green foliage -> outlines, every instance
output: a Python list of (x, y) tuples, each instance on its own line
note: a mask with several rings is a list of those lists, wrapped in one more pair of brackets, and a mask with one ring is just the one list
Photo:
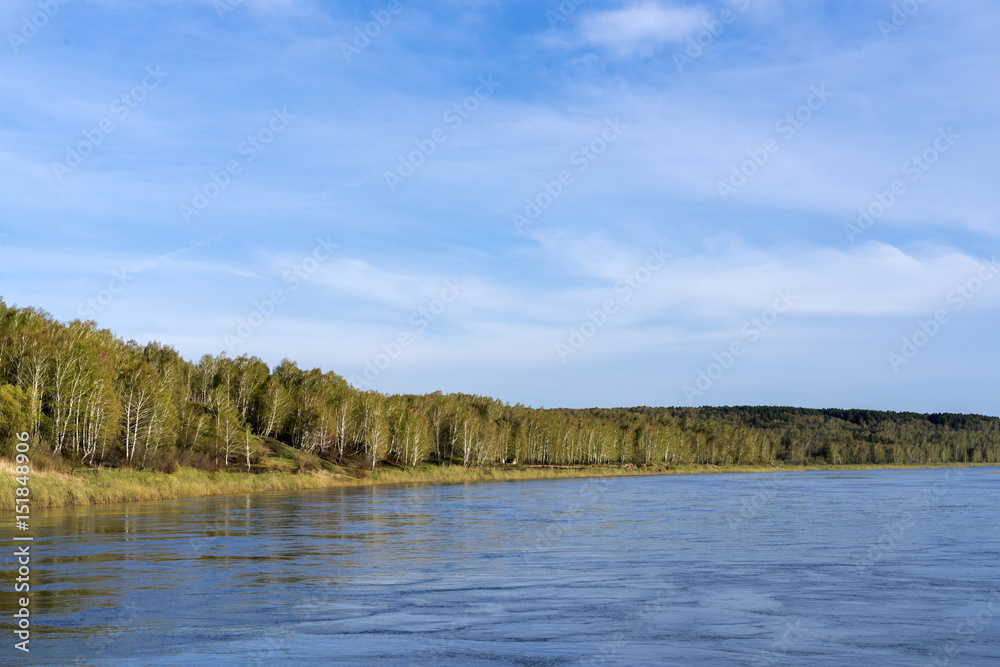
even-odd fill
[[(451, 464), (466, 470), (508, 465), (577, 466), (767, 466), (777, 463), (800, 465), (911, 464), (1000, 461), (1000, 419), (975, 415), (895, 413), (864, 410), (818, 410), (763, 406), (687, 408), (532, 409), (476, 395), (388, 396), (352, 388), (341, 376), (318, 369), (304, 370), (286, 358), (272, 370), (259, 358), (204, 355), (197, 363), (185, 360), (170, 346), (125, 342), (90, 322), (59, 323), (37, 309), (8, 307), (0, 299), (0, 444), (9, 443), (14, 432), (27, 431), (42, 451), (70, 464), (172, 471), (183, 466), (210, 469), (319, 469), (336, 463), (373, 469), (388, 462), (405, 471), (426, 463)], [(294, 453), (274, 458), (280, 447)]]
[(0, 385), (0, 455), (9, 456), (13, 453), (13, 444), (18, 433), (22, 433), (27, 423), (27, 414), (28, 400), (21, 388), (10, 384)]

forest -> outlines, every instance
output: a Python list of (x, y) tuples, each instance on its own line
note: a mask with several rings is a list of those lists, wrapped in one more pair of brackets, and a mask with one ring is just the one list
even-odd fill
[(270, 453), (287, 447), (305, 460), (363, 470), (388, 465), (410, 468), (420, 465), (505, 466), (612, 465), (623, 466), (859, 464), (913, 464), (1000, 461), (1000, 419), (978, 415), (901, 413), (860, 410), (754, 406), (686, 408), (538, 409), (467, 394), (389, 395), (355, 389), (334, 372), (301, 368), (287, 358), (273, 368), (257, 357), (204, 356), (195, 363), (160, 343), (127, 342), (90, 321), (58, 322), (42, 310), (8, 306), (0, 299), (0, 455), (11, 458), (16, 434), (28, 432), (37, 458), (73, 467), (125, 467), (171, 472), (182, 466), (208, 470), (265, 471)]

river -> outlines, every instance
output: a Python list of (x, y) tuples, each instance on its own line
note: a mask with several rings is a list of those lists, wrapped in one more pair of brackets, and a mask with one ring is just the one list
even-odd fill
[(200, 664), (505, 665), (1000, 665), (1000, 468), (694, 475), (354, 488), (218, 497), (40, 511), (32, 516), (32, 628), (30, 656), (4, 646), (4, 664), (159, 665)]

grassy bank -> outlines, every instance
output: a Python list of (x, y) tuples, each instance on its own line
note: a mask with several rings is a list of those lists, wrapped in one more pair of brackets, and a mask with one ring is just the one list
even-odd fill
[[(384, 467), (371, 472), (353, 469), (262, 473), (214, 472), (183, 468), (171, 474), (127, 469), (77, 470), (72, 472), (34, 471), (30, 476), (31, 503), (34, 508), (144, 501), (216, 495), (241, 494), (268, 491), (412, 483), (451, 483), (634, 475), (760, 472), (826, 470), (865, 470), (883, 468), (921, 468), (954, 466), (848, 465), (822, 465), (770, 467), (693, 465), (670, 468), (621, 468), (616, 466), (518, 467), (465, 468), (461, 466), (424, 465), (409, 469)], [(13, 462), (0, 460), (0, 511), (13, 511), (16, 482)]]
[[(339, 472), (323, 470), (251, 474), (239, 472), (208, 472), (184, 467), (173, 473), (164, 473), (126, 469), (77, 470), (70, 473), (50, 471), (33, 471), (30, 477), (31, 505), (35, 508), (145, 501), (215, 495), (240, 494), (269, 491), (409, 483), (444, 483), (616, 475), (652, 473), (614, 468), (547, 469), (543, 468), (465, 468), (461, 466), (437, 466), (427, 465), (412, 469), (384, 468), (373, 471), (346, 470)], [(4, 460), (0, 465), (0, 511), (13, 511), (16, 483), (13, 465)]]

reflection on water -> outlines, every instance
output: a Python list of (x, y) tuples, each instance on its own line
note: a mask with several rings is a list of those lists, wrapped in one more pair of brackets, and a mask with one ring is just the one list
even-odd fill
[(47, 511), (33, 516), (32, 653), (22, 664), (334, 664), (559, 665), (996, 664), (1000, 659), (1000, 475), (983, 469), (945, 470), (710, 475), (342, 489), (233, 496)]

